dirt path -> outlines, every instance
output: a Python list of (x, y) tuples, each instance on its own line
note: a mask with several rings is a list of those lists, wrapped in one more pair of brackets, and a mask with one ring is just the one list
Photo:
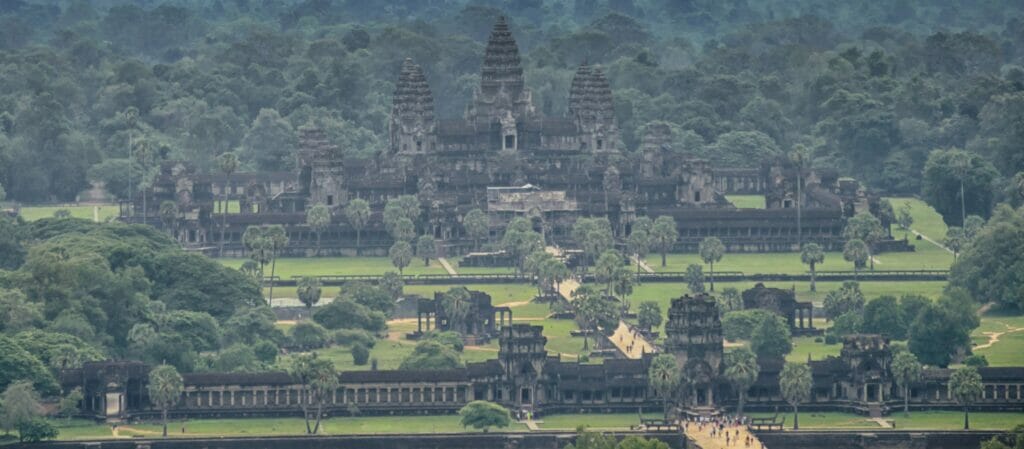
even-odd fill
[(638, 260), (635, 255), (630, 257), (631, 261), (635, 264), (639, 263), (640, 269), (647, 273), (653, 273), (656, 271), (648, 265), (646, 261), (642, 260)]
[(1005, 326), (1007, 330), (999, 332), (983, 332), (982, 334), (986, 336), (989, 340), (988, 342), (974, 347), (975, 350), (989, 348), (1000, 341), (1000, 337), (1006, 334), (1024, 331), (1024, 328), (1012, 327), (1002, 322), (996, 321), (996, 323)]
[[(685, 428), (685, 432), (686, 436), (693, 440), (701, 449), (720, 449), (746, 447), (751, 448), (762, 448), (763, 446), (757, 438), (744, 426), (734, 426), (730, 425), (725, 427), (725, 432), (712, 436), (712, 432), (715, 426), (706, 424), (701, 428), (698, 424), (690, 423)], [(747, 438), (751, 438), (752, 442), (749, 446), (745, 444)], [(726, 439), (725, 434), (729, 434), (729, 440)]]

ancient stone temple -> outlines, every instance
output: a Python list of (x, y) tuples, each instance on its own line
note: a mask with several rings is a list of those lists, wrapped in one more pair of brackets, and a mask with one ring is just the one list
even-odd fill
[(751, 289), (745, 290), (742, 295), (744, 309), (758, 309), (770, 311), (784, 318), (789, 325), (792, 336), (819, 335), (823, 332), (813, 326), (813, 304), (808, 301), (803, 302), (797, 301), (795, 291), (775, 288), (765, 287), (763, 283), (758, 283)]
[[(468, 296), (457, 305), (446, 299), (447, 292), (435, 292), (434, 299), (430, 300), (422, 298), (418, 299), (416, 312), (417, 330), (407, 336), (412, 339), (419, 339), (424, 332), (436, 331), (448, 331), (457, 332), (462, 335), (465, 343), (470, 345), (485, 344), (498, 335), (498, 331), (512, 323), (512, 311), (509, 307), (492, 305), (490, 296), (482, 291), (466, 290)], [(448, 310), (454, 307), (461, 310)], [(454, 318), (458, 314), (458, 319)]]
[(695, 296), (686, 295), (672, 300), (665, 329), (666, 336), (665, 351), (674, 355), (687, 385), (683, 400), (686, 406), (696, 409), (712, 409), (715, 405), (715, 391), (718, 387), (722, 370), (723, 344), (722, 330), (716, 302), (709, 294), (699, 294)]
[[(219, 248), (222, 232), (227, 256), (243, 252), (241, 237), (248, 225), (280, 224), (286, 227), (291, 243), (285, 251), (294, 255), (312, 254), (317, 235), (306, 225), (305, 212), (315, 205), (326, 205), (332, 211), (332, 223), (320, 236), (324, 255), (384, 254), (392, 243), (380, 216), (388, 199), (412, 194), (421, 202), (416, 232), (435, 236), (444, 252), (465, 253), (473, 244), (462, 223), (466, 213), (478, 208), (490, 215), (490, 233), (497, 238), (512, 217), (527, 216), (548, 241), (571, 247), (570, 229), (578, 217), (608, 217), (618, 238), (627, 237), (637, 217), (674, 216), (680, 236), (675, 251), (695, 251), (702, 238), (717, 235), (731, 252), (792, 251), (803, 241), (815, 241), (832, 251), (841, 248), (844, 219), (862, 210), (878, 213), (878, 200), (853, 181), (812, 171), (796, 172), (787, 161), (750, 161), (750, 168), (715, 167), (674, 147), (670, 128), (652, 123), (642, 134), (640, 149), (624, 148), (615, 115), (611, 86), (600, 65), (579, 65), (569, 88), (567, 114), (547, 117), (534, 106), (513, 31), (503, 17), (495, 24), (484, 51), (480, 79), (462, 117), (437, 117), (429, 78), (417, 61), (405, 59), (397, 69), (386, 147), (360, 151), (339, 148), (319, 129), (305, 125), (298, 130), (300, 145), (293, 173), (242, 173), (226, 176), (211, 168), (191, 171), (186, 182), (174, 185), (176, 196), (190, 195), (192, 200), (179, 203), (180, 218), (175, 221), (178, 239), (187, 246), (203, 249)], [(356, 229), (343, 212), (355, 197), (368, 202), (373, 212), (356, 245)], [(132, 205), (124, 205), (121, 218), (167, 227), (153, 206), (142, 216), (141, 194)], [(738, 209), (729, 202), (725, 193), (764, 193), (767, 209)], [(241, 211), (225, 216), (213, 206), (215, 198), (241, 203)], [(169, 177), (154, 186), (154, 198), (167, 194), (155, 191), (177, 178)], [(794, 204), (803, 204), (799, 228)], [(373, 153), (373, 157), (353, 157), (357, 153)]]

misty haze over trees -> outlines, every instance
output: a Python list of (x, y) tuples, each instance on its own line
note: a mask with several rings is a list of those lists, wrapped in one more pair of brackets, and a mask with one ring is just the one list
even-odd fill
[(833, 167), (887, 193), (922, 194), (951, 222), (959, 221), (959, 205), (936, 204), (940, 198), (954, 197), (964, 175), (972, 214), (988, 216), (995, 201), (1021, 202), (1005, 181), (1024, 169), (1024, 21), (1017, 1), (717, 1), (632, 0), (518, 1), (405, 0), (384, 4), (352, 0), (263, 1), (251, 0), (86, 1), (10, 0), (0, 6), (0, 181), (12, 201), (70, 201), (93, 180), (103, 181), (116, 196), (127, 197), (128, 147), (146, 146), (157, 159), (188, 159), (202, 170), (216, 171), (215, 158), (226, 151), (239, 151), (242, 171), (291, 169), (297, 128), (311, 121), (322, 127), (342, 152), (368, 157), (384, 145), (393, 84), (401, 62), (409, 56), (424, 67), (441, 117), (460, 116), (478, 79), (485, 38), (497, 16), (507, 15), (523, 53), (526, 80), (543, 114), (563, 115), (574, 67), (585, 61), (606, 67), (626, 148), (635, 150), (642, 127), (657, 120), (671, 123), (676, 151), (711, 159), (716, 166), (743, 166), (801, 145), (811, 150), (814, 166)]

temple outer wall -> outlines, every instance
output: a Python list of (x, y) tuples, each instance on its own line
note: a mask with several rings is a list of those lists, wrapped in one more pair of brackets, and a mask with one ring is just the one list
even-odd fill
[[(147, 439), (87, 441), (61, 442), (47, 442), (28, 444), (16, 444), (9, 447), (16, 449), (38, 448), (43, 449), (66, 449), (90, 447), (101, 447), (105, 449), (136, 449), (143, 447), (150, 449), (191, 449), (199, 447), (206, 449), (470, 449), (493, 448), (542, 449), (563, 449), (567, 444), (575, 442), (576, 432), (531, 432), (527, 433), (495, 433), (396, 435), (362, 435), (340, 436), (195, 439), (178, 438), (170, 439)], [(686, 442), (679, 433), (665, 432), (654, 433), (636, 432), (613, 433), (619, 439), (634, 435), (649, 438), (656, 438), (666, 443), (673, 449), (687, 449)]]
[(1004, 433), (993, 431), (905, 431), (881, 430), (872, 432), (830, 431), (768, 432), (756, 432), (759, 439), (769, 448), (806, 449), (819, 449), (823, 448), (836, 449), (963, 449), (978, 448), (981, 443)]

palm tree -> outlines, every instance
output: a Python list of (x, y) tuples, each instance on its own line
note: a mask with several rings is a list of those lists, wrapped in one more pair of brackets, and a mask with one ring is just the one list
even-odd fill
[(308, 316), (312, 316), (312, 307), (321, 300), (322, 289), (320, 280), (316, 277), (304, 277), (299, 280), (296, 292), (299, 300), (307, 307), (308, 312)]
[(445, 313), (449, 321), (449, 330), (455, 330), (460, 333), (465, 333), (467, 319), (470, 313), (471, 303), (470, 304), (471, 295), (467, 288), (463, 287), (453, 287), (442, 296), (442, 304)]
[(809, 243), (801, 249), (801, 262), (810, 266), (811, 278), (810, 291), (815, 292), (816, 290), (816, 265), (824, 262), (825, 258), (825, 254), (820, 245), (813, 243)]
[(943, 244), (952, 251), (954, 255), (954, 263), (958, 258), (959, 251), (967, 244), (968, 239), (963, 228), (954, 226), (948, 228)]
[(150, 167), (153, 161), (154, 155), (152, 144), (149, 140), (140, 140), (136, 143), (135, 156), (142, 171), (140, 184), (139, 186), (142, 194), (143, 208), (143, 223), (147, 223), (148, 217), (147, 200), (148, 196), (146, 191), (149, 183)]
[(275, 279), (276, 261), (280, 252), (288, 245), (289, 240), (286, 230), (280, 225), (273, 225), (266, 228), (264, 233), (266, 241), (270, 248), (271, 274), (271, 282), (268, 295), (268, 302), (272, 307), (273, 290)]
[(237, 170), (239, 163), (236, 155), (231, 152), (225, 152), (218, 157), (218, 168), (225, 176), (224, 185), (222, 189), (221, 217), (222, 215), (218, 257), (223, 257), (223, 252), (225, 240), (226, 220), (228, 209), (228, 191), (230, 188), (230, 176)]
[(184, 388), (182, 376), (178, 372), (176, 368), (170, 365), (160, 365), (150, 370), (147, 388), (150, 401), (161, 410), (162, 422), (163, 427), (162, 434), (165, 438), (167, 435), (167, 421), (168, 409), (177, 403), (181, 395)]
[(725, 248), (721, 240), (716, 237), (711, 236), (703, 239), (699, 245), (699, 253), (703, 261), (710, 265), (710, 291), (714, 292), (714, 263), (720, 261), (723, 257), (725, 252)]
[(134, 137), (132, 130), (137, 126), (137, 119), (139, 112), (137, 108), (133, 107), (129, 107), (121, 114), (123, 114), (128, 130), (128, 194), (129, 212), (130, 216), (134, 216), (133, 207), (134, 207), (133, 198), (132, 168), (134, 163), (134, 157), (133, 153), (134, 149)]
[(264, 268), (269, 259), (269, 245), (263, 228), (261, 227), (250, 225), (246, 229), (242, 237), (242, 242), (249, 254), (250, 258), (258, 264), (258, 281), (261, 292), (263, 287), (263, 280)]
[(669, 354), (659, 354), (653, 359), (648, 372), (648, 381), (651, 388), (655, 391), (656, 395), (662, 399), (663, 405), (664, 418), (667, 420), (669, 415), (669, 400), (677, 390), (681, 381), (680, 372), (677, 366), (675, 357)]
[(984, 389), (980, 375), (975, 367), (968, 366), (957, 370), (950, 376), (948, 388), (956, 402), (962, 406), (964, 411), (964, 430), (969, 430), (969, 413), (968, 409), (970, 405), (981, 397)]
[(637, 275), (639, 276), (641, 269), (641, 261), (645, 258), (649, 251), (650, 245), (650, 237), (648, 233), (641, 229), (634, 229), (628, 238), (627, 243), (630, 253), (634, 254), (636, 258)]
[(864, 266), (869, 256), (869, 251), (866, 244), (861, 239), (850, 239), (844, 246), (843, 256), (845, 260), (854, 263), (855, 278), (856, 280), (860, 267)]
[(399, 275), (403, 274), (404, 268), (409, 265), (413, 256), (412, 246), (407, 242), (402, 240), (395, 242), (389, 250), (389, 256), (394, 266), (399, 270)]
[(798, 417), (798, 405), (810, 399), (812, 386), (812, 374), (809, 365), (802, 363), (787, 362), (784, 367), (779, 376), (780, 388), (783, 398), (793, 407), (794, 415), (794, 430), (799, 430)]
[(797, 178), (796, 187), (797, 193), (796, 197), (797, 219), (798, 241), (798, 248), (802, 248), (802, 193), (803, 171), (811, 156), (810, 151), (803, 145), (797, 144), (789, 155), (790, 159), (796, 167), (797, 173)]
[(670, 216), (660, 216), (654, 222), (650, 236), (652, 240), (659, 248), (661, 255), (661, 266), (666, 267), (666, 253), (673, 245), (678, 238), (678, 230), (674, 219)]
[(366, 226), (370, 218), (371, 214), (369, 203), (365, 200), (357, 198), (349, 202), (344, 212), (349, 223), (356, 231), (357, 235), (356, 243), (357, 251), (357, 256), (360, 246), (361, 230)]
[[(317, 358), (316, 353), (302, 354), (294, 357), (288, 371), (291, 377), (297, 381), (302, 387), (306, 400), (301, 401), (307, 433), (312, 434), (318, 433), (323, 415), (323, 406), (338, 387), (339, 382), (337, 371), (333, 363), (328, 360)], [(315, 426), (310, 427), (310, 413), (309, 406), (315, 406)]]
[(897, 385), (902, 391), (904, 402), (904, 415), (909, 417), (909, 388), (912, 383), (919, 381), (922, 375), (922, 366), (914, 354), (907, 349), (896, 354), (892, 361), (891, 368), (892, 374)]
[(480, 239), (485, 238), (489, 235), (489, 223), (487, 215), (481, 209), (473, 209), (466, 214), (463, 220), (463, 225), (468, 236), (474, 240), (474, 249), (479, 249), (479, 243)]
[(317, 238), (315, 255), (319, 256), (321, 247), (321, 233), (331, 224), (331, 214), (329, 208), (322, 204), (318, 204), (307, 210), (306, 220), (307, 224), (314, 232)]
[(757, 379), (760, 367), (757, 362), (756, 356), (749, 348), (741, 347), (734, 350), (726, 354), (724, 375), (736, 390), (739, 396), (739, 401), (737, 409), (737, 414), (742, 415), (746, 397), (746, 393)]
[(965, 197), (965, 179), (971, 166), (971, 160), (969, 154), (960, 152), (952, 162), (952, 166), (954, 173), (959, 180), (960, 188), (961, 210), (962, 217), (961, 226), (966, 220)]

